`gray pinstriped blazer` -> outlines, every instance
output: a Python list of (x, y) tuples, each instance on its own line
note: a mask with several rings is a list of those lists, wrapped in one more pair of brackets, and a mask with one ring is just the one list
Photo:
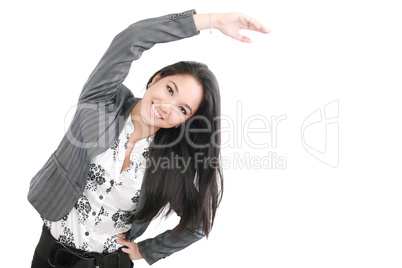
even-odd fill
[[(45, 164), (31, 180), (28, 196), (29, 202), (33, 205), (43, 218), (53, 221), (59, 220), (69, 212), (76, 202), (84, 189), (91, 159), (111, 147), (122, 129), (125, 121), (134, 106), (140, 99), (134, 97), (132, 93), (123, 83), (128, 74), (133, 61), (139, 59), (143, 52), (151, 48), (157, 43), (169, 42), (193, 36), (198, 34), (193, 18), (194, 10), (190, 10), (182, 13), (168, 15), (139, 21), (131, 25), (116, 36), (85, 84), (80, 95), (75, 115), (70, 126), (58, 147)], [(138, 243), (140, 251), (146, 261), (151, 264), (169, 255), (186, 247), (205, 236), (200, 230), (188, 228), (177, 236), (167, 236), (171, 231), (169, 230), (153, 238), (142, 241)], [(125, 237), (132, 241), (144, 233), (150, 222), (143, 224), (134, 222), (131, 229)], [(137, 210), (141, 209), (144, 197), (142, 194), (138, 203)]]

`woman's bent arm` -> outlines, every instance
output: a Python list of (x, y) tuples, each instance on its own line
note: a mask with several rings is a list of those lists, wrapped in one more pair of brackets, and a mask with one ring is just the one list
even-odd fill
[(143, 52), (151, 48), (158, 43), (164, 43), (174, 41), (193, 36), (198, 34), (193, 18), (194, 10), (190, 10), (185, 12), (176, 14), (172, 14), (140, 21), (132, 24), (116, 36), (96, 67), (89, 77), (81, 93), (79, 100), (81, 102), (98, 102), (111, 100), (115, 97), (122, 83), (128, 75), (132, 62), (140, 58)]

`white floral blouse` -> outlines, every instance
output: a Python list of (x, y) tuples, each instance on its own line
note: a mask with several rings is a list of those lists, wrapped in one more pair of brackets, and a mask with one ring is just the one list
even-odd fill
[(134, 126), (130, 116), (129, 116), (121, 133), (113, 146), (101, 154), (92, 159), (86, 184), (85, 190), (71, 211), (60, 220), (56, 222), (52, 222), (44, 219), (44, 223), (50, 230), (53, 237), (59, 241), (69, 246), (87, 251), (105, 252), (114, 252), (122, 245), (116, 244), (116, 234), (123, 233), (130, 229), (131, 225), (128, 221), (135, 211), (137, 202), (140, 194), (140, 190), (149, 150), (149, 145), (154, 135), (136, 142), (130, 158), (130, 164), (121, 174), (120, 172), (124, 161), (127, 144), (130, 135), (134, 130)]

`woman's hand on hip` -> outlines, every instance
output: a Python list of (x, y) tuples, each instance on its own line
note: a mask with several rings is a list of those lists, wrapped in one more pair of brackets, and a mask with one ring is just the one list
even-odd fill
[(127, 248), (122, 247), (122, 251), (128, 254), (131, 261), (132, 260), (138, 260), (143, 258), (143, 257), (140, 252), (137, 243), (125, 240), (125, 235), (123, 234), (118, 234), (117, 236), (116, 234), (117, 239), (116, 241), (118, 244), (126, 246)]
[(256, 20), (242, 13), (213, 13), (209, 14), (194, 14), (194, 20), (198, 31), (206, 29), (213, 28), (217, 29), (226, 35), (242, 42), (251, 43), (251, 39), (239, 33), (240, 30), (247, 30), (254, 31), (266, 34), (271, 31), (262, 24)]

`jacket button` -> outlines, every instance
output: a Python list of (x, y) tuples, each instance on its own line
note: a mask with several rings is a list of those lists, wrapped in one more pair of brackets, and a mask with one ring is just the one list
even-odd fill
[(99, 198), (101, 201), (103, 199), (103, 195), (100, 195)]
[(181, 14), (176, 14), (171, 16), (170, 19), (173, 20), (177, 19), (185, 15), (185, 13), (179, 13)]
[(85, 236), (89, 236), (89, 232), (85, 232)]

